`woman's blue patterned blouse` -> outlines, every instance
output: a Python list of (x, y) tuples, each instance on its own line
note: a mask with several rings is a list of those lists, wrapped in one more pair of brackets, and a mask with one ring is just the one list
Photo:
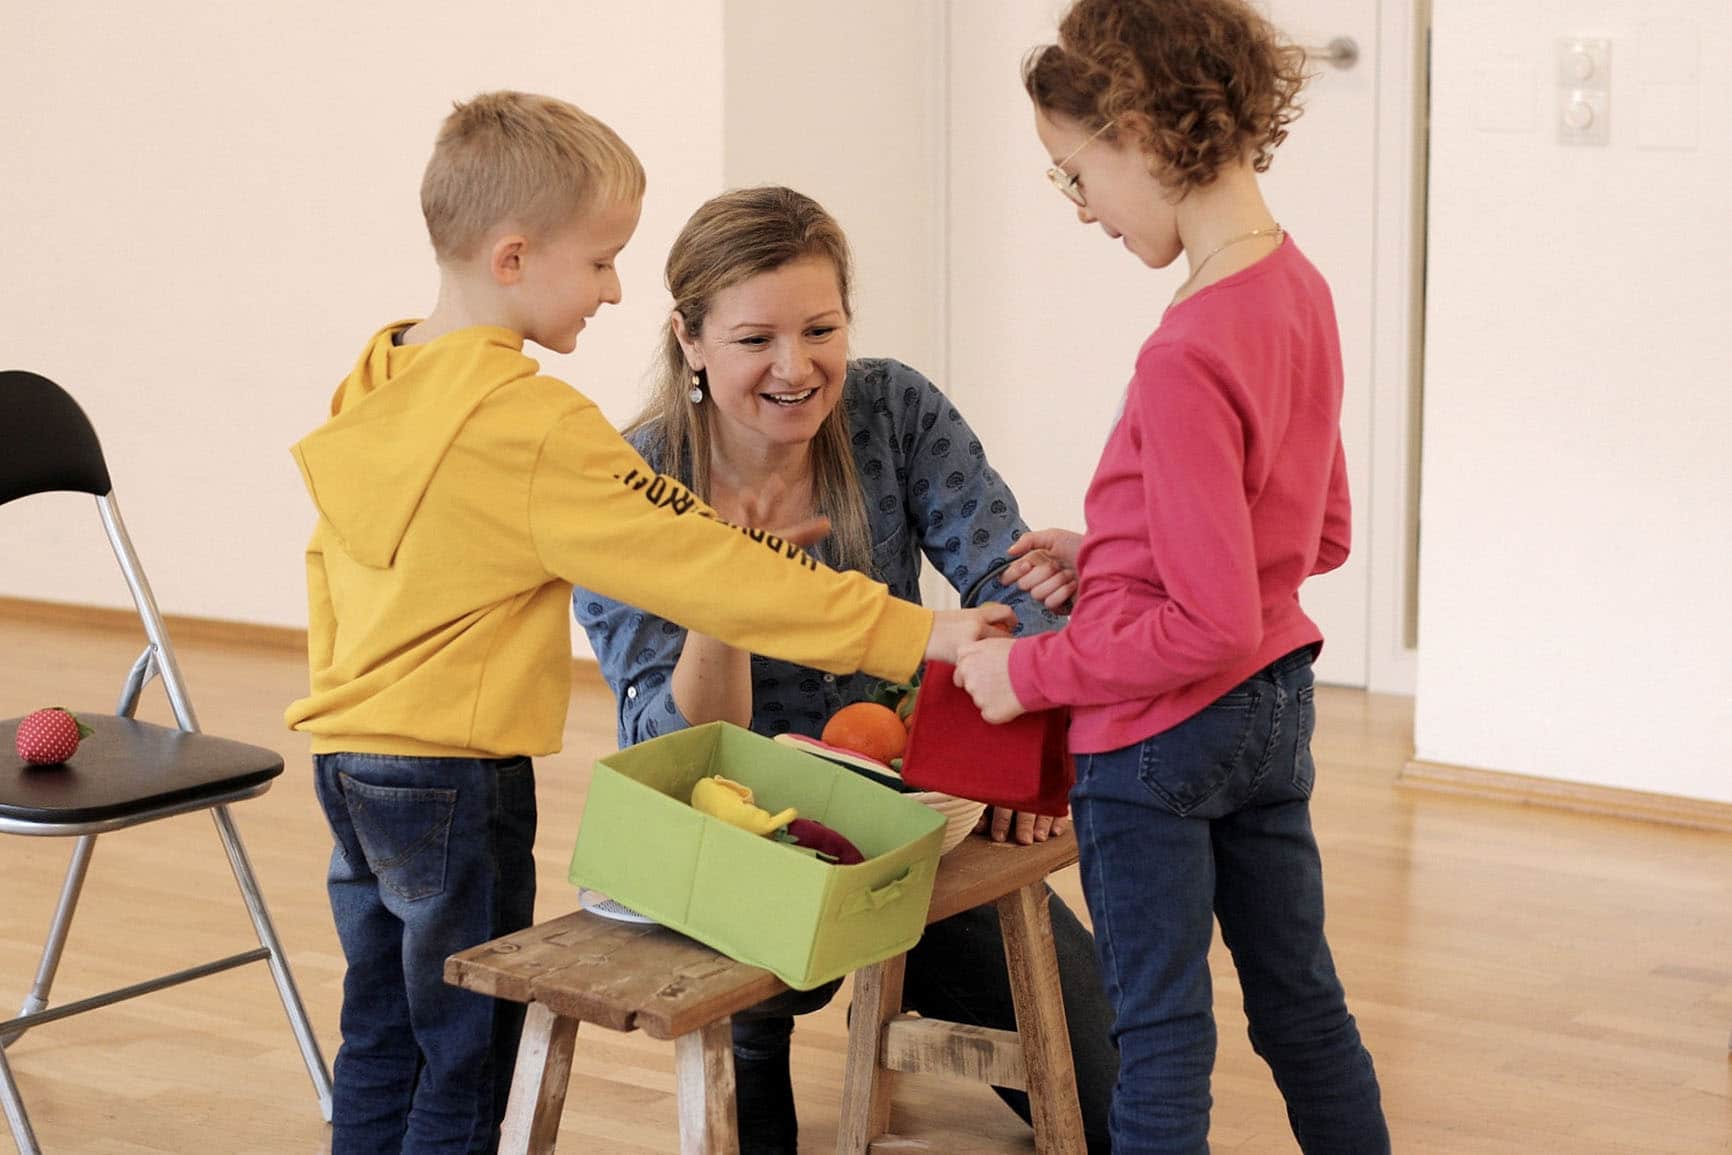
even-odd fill
[[(997, 582), (1011, 543), (1027, 530), (1010, 489), (986, 460), (984, 449), (956, 408), (928, 379), (902, 363), (884, 358), (850, 361), (842, 400), (870, 519), (874, 576), (904, 600), (919, 601), (920, 554), (938, 567), (969, 605), (998, 600), (1014, 607), (1024, 634), (1057, 628), (1063, 621), (1021, 590)], [(574, 612), (589, 638), (618, 706), (618, 742), (623, 747), (688, 726), (671, 693), (671, 674), (684, 645), (685, 629), (631, 606), (579, 588), (573, 594)], [(843, 705), (870, 697), (878, 682), (867, 675), (838, 675), (753, 655), (753, 730), (766, 735), (792, 731), (817, 737), (828, 717)], [(809, 552), (828, 562), (822, 542)], [(639, 434), (636, 447), (644, 453), (649, 439)], [(649, 457), (651, 467), (665, 470), (666, 462)]]

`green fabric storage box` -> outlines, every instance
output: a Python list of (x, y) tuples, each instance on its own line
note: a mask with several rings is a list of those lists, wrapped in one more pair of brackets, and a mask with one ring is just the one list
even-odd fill
[[(732, 957), (770, 970), (790, 986), (805, 990), (910, 949), (924, 930), (945, 824), (943, 814), (840, 767), (730, 724), (714, 722), (655, 738), (597, 760), (568, 877)], [(752, 788), (757, 804), (775, 813), (788, 806), (837, 830), (855, 844), (867, 860), (851, 866), (835, 866), (692, 809), (689, 797), (698, 779), (719, 774)]]

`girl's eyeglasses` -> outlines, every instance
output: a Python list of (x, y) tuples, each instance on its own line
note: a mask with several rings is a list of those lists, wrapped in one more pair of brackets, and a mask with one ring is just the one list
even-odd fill
[(1065, 171), (1064, 167), (1087, 146), (1112, 127), (1113, 121), (1109, 120), (1098, 129), (1062, 160), (1046, 170), (1046, 175), (1053, 185), (1068, 199), (1079, 207), (1086, 207), (1086, 199), (1078, 183), (1078, 177)]

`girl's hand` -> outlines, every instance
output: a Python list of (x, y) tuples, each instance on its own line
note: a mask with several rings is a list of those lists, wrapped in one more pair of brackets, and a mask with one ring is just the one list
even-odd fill
[(982, 638), (1004, 639), (1007, 646), (1009, 636), (1016, 625), (1016, 616), (1011, 608), (999, 603), (991, 603), (977, 608), (935, 612), (933, 628), (928, 640), (925, 659), (956, 662), (963, 647)]
[(1005, 842), (1014, 825), (1015, 839), (1021, 845), (1043, 842), (1048, 838), (1062, 836), (1069, 827), (1070, 821), (1068, 814), (1058, 817), (1019, 812), (1003, 807), (992, 807), (983, 813), (974, 832), (978, 834), (988, 834), (994, 842)]
[(955, 662), (954, 684), (968, 692), (986, 720), (992, 723), (1008, 722), (1027, 711), (1016, 697), (1011, 681), (1008, 667), (1012, 641), (1007, 638), (988, 638), (964, 645)]

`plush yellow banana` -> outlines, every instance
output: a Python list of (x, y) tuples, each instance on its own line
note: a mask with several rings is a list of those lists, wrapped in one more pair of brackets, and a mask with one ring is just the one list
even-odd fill
[(699, 780), (694, 787), (690, 802), (693, 808), (758, 835), (769, 836), (798, 817), (797, 809), (790, 808), (773, 815), (754, 803), (753, 791), (748, 787), (719, 775)]

